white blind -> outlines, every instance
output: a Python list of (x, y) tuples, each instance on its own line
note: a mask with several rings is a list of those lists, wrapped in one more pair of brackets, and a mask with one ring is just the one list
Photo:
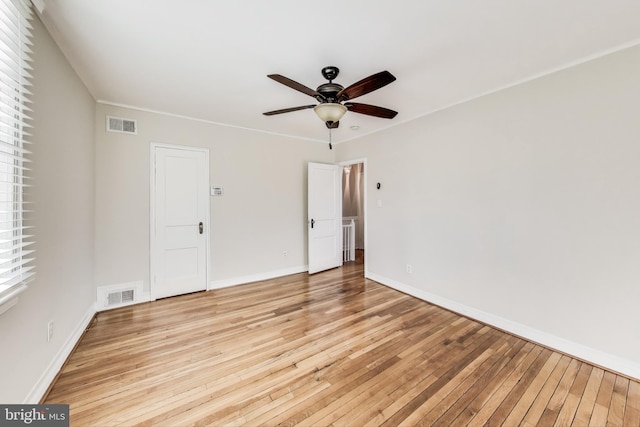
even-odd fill
[(29, 111), (28, 104), (30, 69), (31, 7), (27, 0), (0, 0), (0, 303), (14, 294), (17, 288), (23, 287), (33, 275), (33, 251), (28, 248), (33, 243), (26, 222), (26, 215), (28, 211), (25, 195), (28, 188), (28, 144)]

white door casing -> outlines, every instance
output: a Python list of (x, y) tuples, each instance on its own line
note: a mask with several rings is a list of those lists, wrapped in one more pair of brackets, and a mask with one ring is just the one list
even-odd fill
[(150, 232), (151, 248), (151, 295), (153, 299), (183, 294), (207, 289), (208, 277), (209, 221), (209, 153), (207, 149), (151, 144), (151, 228)]
[(341, 175), (342, 167), (337, 165), (314, 163), (309, 162), (308, 167), (308, 251), (309, 265), (308, 269), (310, 274), (341, 266), (342, 262), (342, 184)]

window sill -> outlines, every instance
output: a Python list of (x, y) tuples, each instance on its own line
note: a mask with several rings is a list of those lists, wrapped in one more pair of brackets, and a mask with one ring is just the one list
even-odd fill
[(1, 315), (11, 308), (17, 304), (18, 300), (18, 295), (27, 289), (27, 284), (20, 284), (15, 286), (14, 286), (4, 292), (0, 294), (0, 315)]

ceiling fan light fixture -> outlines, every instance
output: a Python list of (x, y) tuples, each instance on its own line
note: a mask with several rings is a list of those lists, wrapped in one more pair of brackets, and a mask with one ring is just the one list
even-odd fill
[(322, 103), (313, 108), (318, 117), (324, 122), (338, 122), (342, 117), (346, 113), (347, 109), (344, 105), (337, 103)]

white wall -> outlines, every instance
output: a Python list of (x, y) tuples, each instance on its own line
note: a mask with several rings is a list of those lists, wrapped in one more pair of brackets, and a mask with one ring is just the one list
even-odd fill
[[(640, 47), (635, 47), (539, 79), (468, 102), (376, 134), (337, 146), (338, 161), (366, 157), (368, 162), (368, 273), (371, 277), (525, 335), (640, 378), (640, 138)], [(413, 274), (406, 273), (406, 264), (412, 264)], [(375, 182), (382, 182), (381, 190), (375, 190)], [(383, 207), (376, 207), (377, 200), (382, 200)]]
[[(211, 281), (214, 286), (228, 285), (274, 274), (302, 271), (307, 263), (306, 244), (306, 165), (308, 161), (332, 162), (335, 154), (326, 145), (183, 118), (104, 104), (97, 104), (96, 119), (96, 285), (103, 286), (143, 280), (145, 290), (149, 290), (149, 190), (150, 186), (149, 157), (151, 142), (209, 148), (210, 152), (210, 184), (224, 187), (224, 196), (211, 198)], [(105, 115), (135, 119), (138, 123), (138, 135), (105, 132)]]
[[(33, 203), (36, 244), (36, 278), (20, 296), (18, 304), (0, 316), (0, 403), (37, 402), (45, 391), (92, 314), (95, 292), (93, 284), (94, 147), (93, 143), (95, 102), (69, 65), (40, 22), (35, 17), (34, 28), (32, 107), (33, 111), (32, 164), (33, 187), (29, 196)], [(47, 343), (47, 322), (54, 320), (53, 340)]]

